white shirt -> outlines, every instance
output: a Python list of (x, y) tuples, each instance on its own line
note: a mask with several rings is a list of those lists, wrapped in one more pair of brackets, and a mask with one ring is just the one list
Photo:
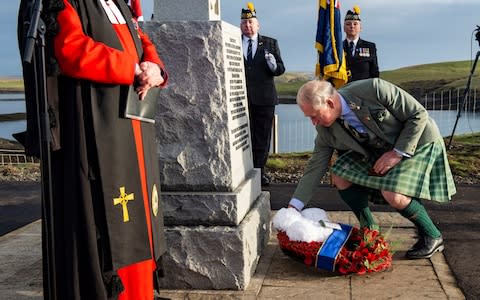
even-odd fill
[(253, 36), (254, 37), (249, 38), (249, 37), (243, 35), (242, 43), (244, 58), (247, 59), (247, 53), (248, 49), (249, 39), (252, 39), (252, 59), (255, 55), (256, 51), (258, 47), (258, 33)]
[(356, 46), (358, 42), (359, 38), (353, 39), (355, 40), (349, 40), (347, 37), (346, 41), (347, 39), (347, 45), (350, 45), (350, 42), (353, 42), (354, 44), (352, 51), (352, 53), (350, 54), (354, 55), (355, 53)]

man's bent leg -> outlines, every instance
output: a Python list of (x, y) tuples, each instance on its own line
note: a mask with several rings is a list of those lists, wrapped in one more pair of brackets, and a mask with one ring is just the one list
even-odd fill
[(342, 178), (332, 174), (333, 181), (336, 186), (341, 197), (347, 204), (351, 209), (359, 221), (361, 228), (366, 227), (371, 229), (378, 228), (368, 205), (368, 192), (362, 187), (358, 185), (350, 183)]
[(389, 204), (393, 207), (404, 217), (410, 220), (417, 228), (419, 236), (419, 240), (411, 249), (407, 251), (406, 256), (409, 258), (429, 258), (436, 252), (441, 252), (444, 248), (443, 241), (441, 233), (429, 216), (425, 208), (419, 200), (403, 195), (391, 192), (382, 191), (383, 195)]

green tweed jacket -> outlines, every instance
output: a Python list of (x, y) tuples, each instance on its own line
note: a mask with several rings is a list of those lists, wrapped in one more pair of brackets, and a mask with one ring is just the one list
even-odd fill
[[(394, 148), (410, 155), (414, 155), (417, 147), (442, 138), (437, 126), (429, 116), (425, 108), (412, 96), (400, 88), (388, 82), (377, 78), (352, 82), (338, 90), (362, 124), (379, 138), (391, 144)], [(295, 191), (293, 197), (298, 199), (307, 204), (318, 186), (327, 169), (334, 150), (352, 150), (367, 157), (371, 155), (336, 122), (330, 128), (316, 126), (317, 134), (313, 154)]]

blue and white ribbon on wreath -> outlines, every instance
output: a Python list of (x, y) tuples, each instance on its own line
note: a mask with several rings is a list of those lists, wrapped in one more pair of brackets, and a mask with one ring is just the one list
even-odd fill
[(341, 230), (334, 230), (332, 233), (322, 245), (319, 250), (316, 257), (315, 267), (319, 269), (323, 269), (331, 271), (335, 271), (335, 262), (338, 255), (340, 251), (343, 247), (349, 238), (353, 227), (349, 225), (343, 224), (338, 224), (341, 226)]

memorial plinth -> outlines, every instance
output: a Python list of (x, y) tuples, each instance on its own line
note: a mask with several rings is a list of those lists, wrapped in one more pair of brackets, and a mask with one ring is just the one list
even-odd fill
[(154, 43), (169, 72), (169, 86), (160, 95), (156, 119), (158, 151), (167, 240), (167, 252), (164, 258), (165, 276), (161, 281), (161, 287), (168, 289), (245, 289), (253, 274), (262, 251), (267, 244), (270, 231), (270, 195), (260, 189), (260, 170), (253, 168), (248, 113), (248, 109), (240, 29), (222, 21), (162, 21), (155, 10), (155, 19), (145, 23), (144, 28)]

